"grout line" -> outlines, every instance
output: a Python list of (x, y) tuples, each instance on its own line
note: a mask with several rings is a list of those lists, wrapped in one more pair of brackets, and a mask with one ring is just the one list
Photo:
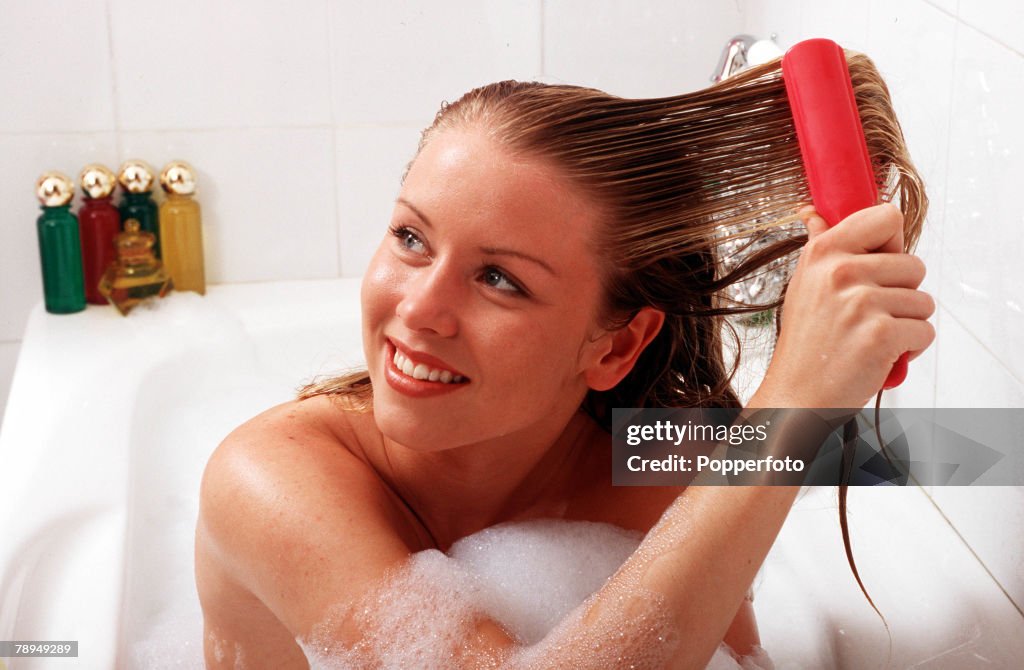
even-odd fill
[[(176, 128), (153, 128), (121, 129), (127, 133), (180, 133), (229, 132), (261, 130), (277, 131), (284, 130), (328, 130), (335, 126), (329, 124), (311, 124), (307, 125), (229, 126), (197, 128), (190, 127)], [(109, 134), (111, 130), (83, 130), (11, 131), (0, 130), (0, 138), (9, 137), (69, 135), (73, 136), (90, 135), (102, 135)], [(406, 129), (410, 127), (421, 128), (430, 121), (416, 120), (380, 123), (370, 122), (361, 123), (353, 122), (339, 123), (337, 127), (345, 129)]]
[(1008, 375), (1018, 383), (1024, 386), (1024, 380), (1019, 377), (1014, 370), (995, 353), (963, 322), (959, 319), (953, 311), (940, 300), (937, 300), (938, 304), (943, 307), (952, 319), (987, 353), (1006, 371)]
[(341, 249), (341, 226), (339, 192), (339, 173), (338, 166), (339, 160), (338, 125), (337, 112), (335, 102), (335, 88), (337, 81), (335, 69), (335, 57), (333, 28), (334, 24), (332, 11), (333, 3), (326, 1), (327, 19), (327, 34), (329, 77), (329, 104), (331, 124), (332, 162), (331, 170), (332, 180), (332, 189), (334, 208), (334, 224), (333, 228), (335, 239), (335, 255), (336, 259), (335, 272), (338, 277), (343, 276), (343, 261)]
[(112, 14), (109, 0), (105, 0), (105, 18), (108, 41), (108, 56), (110, 60), (111, 93), (112, 110), (114, 125), (115, 150), (118, 162), (123, 160), (123, 150), (121, 132), (122, 128), (119, 110), (119, 98), (118, 94), (114, 46), (114, 39), (112, 27)]
[(957, 18), (957, 22), (974, 31), (1011, 52), (1011, 53), (1020, 57), (1024, 57), (1024, 53), (1016, 48), (1009, 45), (1004, 42), (999, 38), (968, 22), (961, 18)]
[(546, 78), (546, 54), (545, 45), (546, 41), (545, 26), (546, 0), (540, 0), (539, 4), (540, 12), (540, 19), (539, 23), (540, 35), (540, 74), (541, 78)]
[(977, 561), (982, 568), (990, 577), (999, 589), (1006, 597), (1012, 606), (1024, 618), (1024, 609), (1016, 603), (999, 580), (995, 576), (974, 549), (961, 534), (959, 530), (947, 516), (939, 505), (929, 493), (922, 488), (929, 501), (935, 508), (943, 519)]
[[(121, 128), (118, 130), (127, 133), (193, 133), (235, 131), (266, 130), (322, 130), (330, 128), (330, 124), (311, 124), (307, 125), (283, 126), (261, 126), (257, 125), (249, 126), (192, 127), (170, 128)], [(46, 135), (62, 134), (75, 135), (86, 134), (81, 131), (47, 131)], [(0, 136), (12, 135), (45, 134), (39, 133), (0, 131)], [(85, 131), (95, 133), (104, 131)]]
[(959, 9), (959, 3), (957, 3), (957, 9), (951, 12), (935, 3), (933, 0), (922, 0), (931, 7), (955, 20), (959, 21), (958, 13)]
[[(943, 273), (945, 252), (946, 224), (948, 220), (948, 208), (950, 184), (951, 160), (951, 149), (953, 138), (953, 127), (954, 121), (952, 112), (954, 107), (955, 101), (956, 80), (958, 67), (957, 50), (961, 23), (957, 20), (954, 25), (954, 31), (952, 47), (953, 58), (950, 74), (949, 94), (946, 108), (949, 113), (947, 119), (946, 137), (945, 166), (943, 178), (944, 193), (941, 218), (942, 227), (939, 241), (938, 294), (934, 297), (938, 306), (942, 304)], [(941, 319), (940, 311), (937, 306), (935, 327), (936, 331), (934, 359), (934, 382), (932, 392), (933, 396), (932, 407), (936, 405), (937, 401), (940, 369), (938, 363), (941, 344), (938, 336)]]

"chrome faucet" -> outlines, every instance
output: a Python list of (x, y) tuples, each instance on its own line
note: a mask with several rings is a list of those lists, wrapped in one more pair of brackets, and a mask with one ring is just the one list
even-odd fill
[(730, 40), (724, 49), (718, 65), (710, 78), (712, 82), (717, 83), (735, 74), (747, 65), (747, 49), (756, 41), (751, 35), (738, 35)]

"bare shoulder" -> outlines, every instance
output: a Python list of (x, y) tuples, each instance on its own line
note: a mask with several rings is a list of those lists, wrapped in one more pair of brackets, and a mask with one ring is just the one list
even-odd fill
[(338, 603), (359, 595), (411, 554), (408, 524), (378, 476), (361, 456), (360, 416), (349, 416), (327, 397), (285, 403), (260, 414), (233, 431), (217, 448), (204, 470), (196, 535), (196, 578), (206, 626), (206, 654), (209, 667), (230, 666), (239, 654), (274, 660), (274, 667), (305, 667), (305, 659), (294, 639), (308, 634)]

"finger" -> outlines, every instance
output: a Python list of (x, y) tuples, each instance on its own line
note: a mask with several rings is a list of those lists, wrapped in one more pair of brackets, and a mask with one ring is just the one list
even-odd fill
[(935, 311), (935, 301), (929, 294), (919, 291), (903, 288), (887, 288), (878, 290), (878, 301), (879, 307), (896, 318), (900, 318), (924, 320), (932, 316)]
[(926, 266), (918, 256), (900, 253), (872, 253), (853, 256), (846, 259), (842, 271), (850, 282), (869, 283), (877, 286), (915, 289), (920, 286), (926, 275)]
[(802, 208), (798, 211), (798, 216), (804, 224), (807, 229), (809, 241), (827, 231), (830, 228), (823, 218), (818, 215), (813, 205), (809, 205)]
[(913, 356), (907, 358), (911, 360), (930, 346), (935, 338), (935, 330), (931, 323), (925, 320), (910, 318), (912, 319), (899, 319), (901, 352), (918, 352)]
[(835, 226), (836, 232), (834, 242), (841, 248), (852, 253), (882, 252), (899, 253), (904, 252), (903, 233), (903, 217), (898, 207), (890, 203), (886, 203), (854, 212)]

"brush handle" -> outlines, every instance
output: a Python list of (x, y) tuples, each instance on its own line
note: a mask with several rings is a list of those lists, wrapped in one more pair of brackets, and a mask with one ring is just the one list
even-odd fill
[[(829, 226), (833, 226), (855, 212), (878, 204), (878, 192), (844, 52), (839, 45), (829, 39), (809, 39), (791, 47), (782, 59), (782, 71), (809, 188), (815, 209)], [(908, 354), (904, 353), (894, 365), (883, 385), (883, 389), (891, 389), (903, 382), (907, 373)]]

